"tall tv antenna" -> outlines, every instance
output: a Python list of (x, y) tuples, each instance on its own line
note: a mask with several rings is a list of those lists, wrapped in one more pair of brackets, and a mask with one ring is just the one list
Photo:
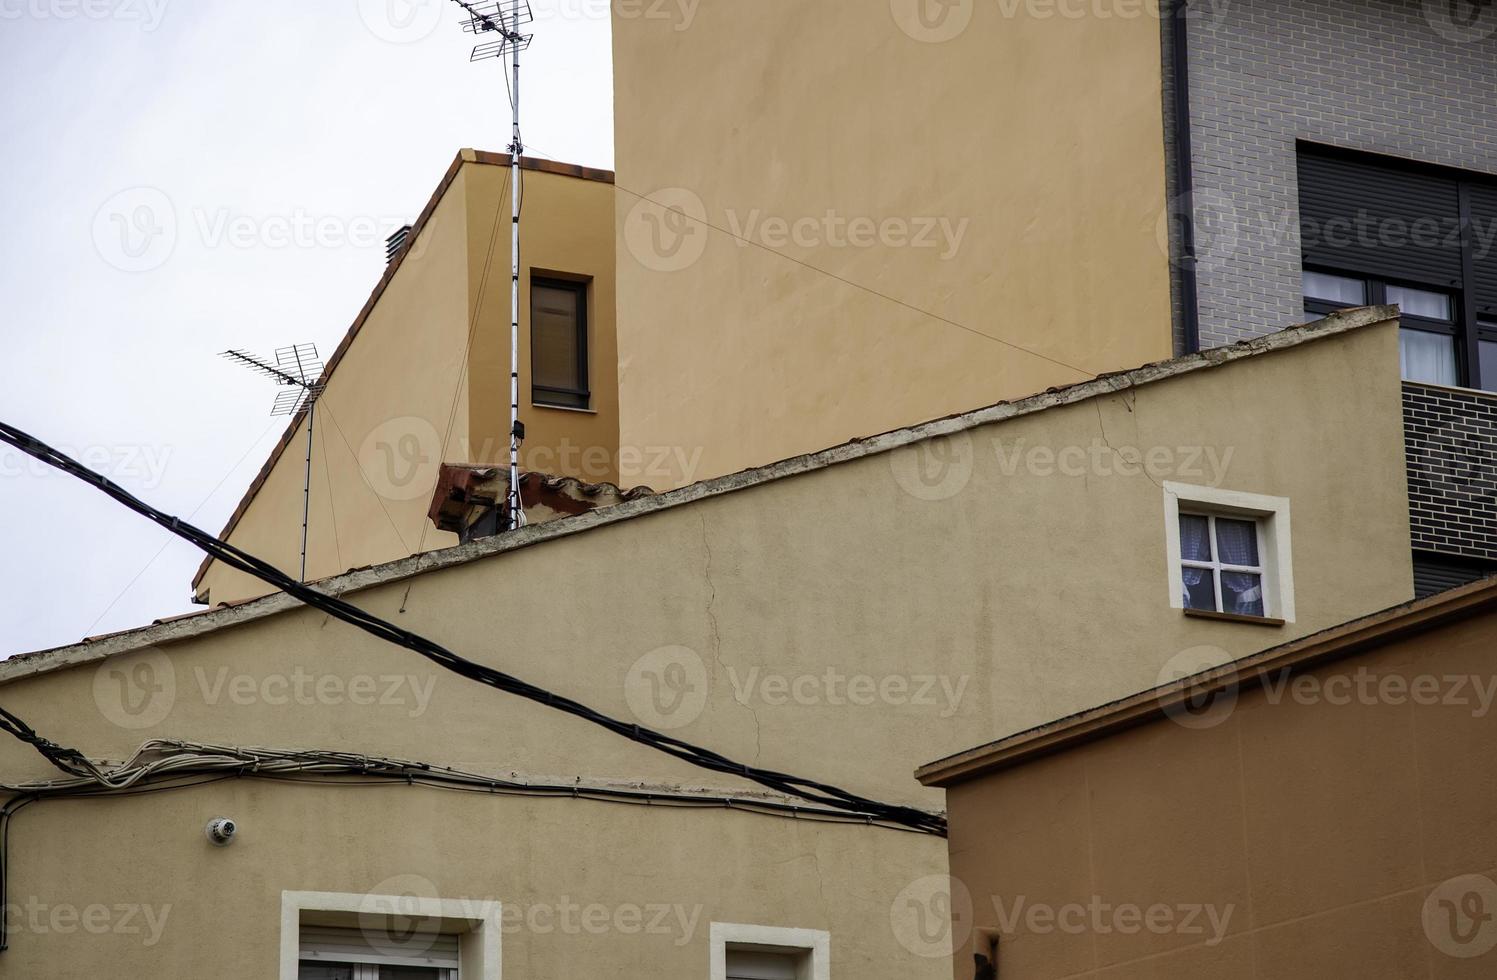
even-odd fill
[(524, 526), (525, 518), (520, 494), (519, 449), (526, 433), (519, 416), (519, 341), (520, 319), (520, 239), (522, 196), (522, 157), (524, 149), (520, 124), (520, 54), (530, 46), (533, 35), (521, 33), (521, 27), (534, 21), (529, 0), (494, 0), (478, 3), (454, 0), (469, 15), (463, 22), (464, 31), (476, 35), (497, 35), (474, 46), (470, 62), (507, 58), (511, 73), (509, 96), (512, 112), (512, 139), (508, 147), (511, 161), (512, 216), (511, 343), (511, 389), (510, 448), (507, 510), (511, 529)]
[(274, 363), (241, 350), (226, 350), (221, 356), (246, 367), (288, 389), (277, 394), (270, 415), (275, 416), (294, 416), (305, 410), (307, 417), (307, 449), (304, 488), (304, 504), (301, 543), (300, 581), (306, 582), (315, 407), (323, 389), (320, 379), (324, 370), (315, 344), (302, 344), (278, 349), (274, 353)]

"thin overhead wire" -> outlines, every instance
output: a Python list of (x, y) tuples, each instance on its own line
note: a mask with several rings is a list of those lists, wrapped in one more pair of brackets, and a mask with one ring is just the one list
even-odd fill
[(427, 638), (382, 619), (338, 597), (326, 595), (294, 579), (272, 565), (185, 522), (148, 505), (108, 479), (25, 432), (0, 421), (0, 440), (43, 462), (92, 485), (117, 502), (191, 542), (227, 566), (260, 579), (308, 605), (376, 637), (415, 652), (439, 666), (477, 682), (563, 712), (701, 769), (737, 776), (787, 795), (795, 796), (825, 807), (851, 812), (943, 836), (946, 832), (945, 817), (908, 806), (881, 802), (812, 779), (755, 767), (677, 738), (602, 713), (582, 703), (524, 681), (512, 675), (465, 658)]

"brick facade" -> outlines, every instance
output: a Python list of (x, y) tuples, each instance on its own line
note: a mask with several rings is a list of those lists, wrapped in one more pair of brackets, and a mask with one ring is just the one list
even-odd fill
[(1476, 558), (1497, 560), (1497, 395), (1404, 383), (1405, 445), (1409, 487), (1412, 546), (1417, 550)]
[[(1301, 139), (1487, 173), (1497, 171), (1497, 1), (1435, 0), (1192, 0), (1188, 31), (1194, 182), (1196, 199), (1201, 347), (1222, 346), (1302, 321), (1295, 142)], [(1470, 14), (1468, 24), (1450, 21), (1450, 10)]]

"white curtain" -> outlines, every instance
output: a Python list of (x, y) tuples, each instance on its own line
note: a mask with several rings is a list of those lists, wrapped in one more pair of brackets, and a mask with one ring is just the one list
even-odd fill
[[(1249, 521), (1217, 520), (1217, 541), (1223, 563), (1254, 566), (1258, 565), (1257, 542), (1257, 525)], [(1232, 608), (1225, 610), (1245, 615), (1263, 616), (1261, 576), (1254, 573), (1222, 572), (1223, 602)]]
[[(1209, 561), (1211, 556), (1209, 537), (1209, 526), (1206, 518), (1186, 515), (1180, 515), (1179, 522), (1181, 541), (1181, 557), (1188, 560), (1196, 560)], [(1184, 589), (1182, 597), (1185, 606), (1190, 607), (1190, 587), (1198, 586), (1208, 572), (1204, 569), (1189, 567), (1182, 567), (1182, 576)]]
[(1407, 328), (1400, 330), (1400, 352), (1403, 378), (1407, 380), (1450, 386), (1458, 385), (1453, 338), (1447, 335)]

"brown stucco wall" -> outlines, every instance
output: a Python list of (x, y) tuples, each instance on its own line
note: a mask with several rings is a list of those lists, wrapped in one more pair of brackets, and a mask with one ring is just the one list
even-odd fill
[[(972, 977), (972, 953), (1000, 935), (999, 976), (1021, 980), (1081, 976), (1158, 978), (1487, 977), (1497, 965), (1497, 927), (1490, 920), (1497, 903), (1497, 789), (1490, 763), (1497, 746), (1491, 699), (1497, 679), (1493, 658), (1497, 621), (1491, 613), (1297, 674), (1289, 689), (1248, 686), (1254, 671), (1209, 714), (1186, 725), (1166, 719), (950, 787), (952, 873), (974, 914), (957, 931), (966, 944), (956, 960), (956, 977)], [(1096, 905), (1165, 909), (1151, 929), (1144, 920), (1064, 913), (1080, 928), (1061, 929), (1030, 913)], [(1434, 684), (1415, 703), (1416, 684)], [(1186, 910), (1206, 911), (1188, 927)]]

